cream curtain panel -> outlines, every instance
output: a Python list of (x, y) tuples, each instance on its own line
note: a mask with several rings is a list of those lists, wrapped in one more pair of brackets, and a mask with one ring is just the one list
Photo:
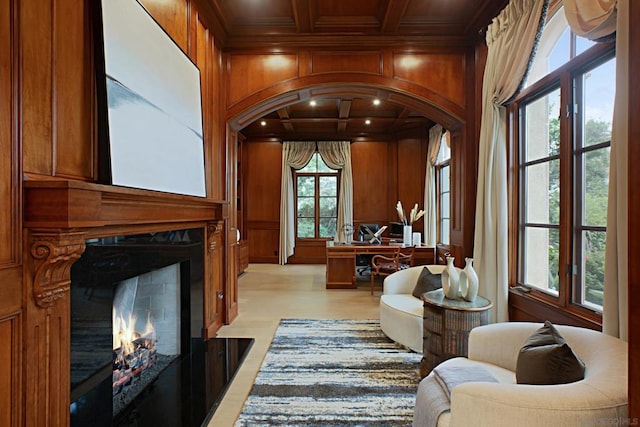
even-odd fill
[(305, 166), (310, 160), (316, 149), (316, 143), (312, 141), (285, 141), (283, 145), (282, 160), (280, 218), (279, 263), (282, 265), (286, 264), (288, 257), (294, 254), (295, 240), (295, 219), (293, 181), (292, 169), (299, 169)]
[(351, 164), (350, 141), (319, 141), (317, 144), (318, 150), (322, 158), (330, 168), (341, 170), (339, 194), (338, 199), (337, 226), (337, 233), (339, 241), (347, 241), (346, 230), (345, 225), (351, 226), (351, 234), (353, 230), (353, 178)]
[(547, 7), (547, 0), (512, 0), (488, 27), (486, 38), (488, 52), (483, 81), (482, 112), (479, 146), (479, 163), (475, 234), (474, 239), (474, 261), (479, 278), (479, 293), (493, 301), (495, 309), (491, 311), (492, 321), (508, 321), (508, 256), (507, 211), (506, 111), (502, 104), (515, 94), (527, 70), (535, 43), (543, 22)]
[(424, 228), (424, 243), (428, 245), (436, 246), (436, 228), (437, 214), (435, 176), (435, 164), (437, 160), (442, 140), (442, 126), (438, 124), (429, 129), (429, 137), (425, 181), (424, 206), (425, 215)]
[(616, 31), (616, 18), (617, 12), (616, 8), (617, 0), (562, 0), (564, 12), (568, 22), (572, 30), (576, 35), (588, 38), (591, 40), (596, 40), (610, 35)]
[(628, 341), (628, 190), (628, 155), (629, 145), (628, 134), (629, 112), (628, 108), (629, 96), (629, 0), (619, 0), (618, 5), (616, 39), (616, 90), (611, 138), (607, 230), (605, 257), (605, 273), (603, 319), (603, 332)]

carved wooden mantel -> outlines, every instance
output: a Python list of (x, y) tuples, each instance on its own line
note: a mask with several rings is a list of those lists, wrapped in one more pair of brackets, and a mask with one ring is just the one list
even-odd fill
[(209, 227), (220, 228), (218, 221), (223, 218), (223, 203), (202, 198), (68, 180), (24, 180), (25, 227), (30, 229), (31, 240), (28, 244), (33, 262), (33, 287), (35, 303), (42, 308), (48, 308), (69, 291), (71, 265), (84, 253), (84, 242), (87, 238), (120, 234), (139, 233), (157, 229), (166, 230), (185, 227), (189, 223), (212, 223)]
[(137, 226), (153, 224), (177, 224), (189, 222), (205, 222), (224, 219), (227, 203), (204, 198), (90, 183), (70, 180), (24, 180), (24, 225), (28, 228), (66, 229), (81, 228), (88, 229), (89, 236), (111, 234), (109, 230), (101, 231), (102, 228), (116, 227), (133, 229)]
[[(69, 387), (70, 309), (69, 293), (71, 284), (70, 268), (85, 250), (85, 241), (90, 238), (143, 233), (201, 227), (207, 232), (208, 247), (204, 254), (207, 264), (221, 268), (224, 255), (223, 229), (228, 210), (226, 203), (203, 198), (59, 179), (36, 180), (25, 177), (23, 188), (25, 240), (25, 283), (27, 287), (25, 306), (25, 365), (30, 367), (24, 371), (25, 421), (27, 426), (68, 425), (70, 397)], [(218, 303), (215, 295), (205, 289), (205, 299), (211, 299), (210, 305)]]

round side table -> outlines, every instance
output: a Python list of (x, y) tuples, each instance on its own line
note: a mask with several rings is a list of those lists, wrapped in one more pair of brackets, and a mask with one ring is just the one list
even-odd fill
[(489, 320), (489, 315), (492, 305), (491, 301), (478, 295), (473, 302), (462, 300), (452, 300), (445, 297), (442, 288), (422, 294), (424, 308), (423, 333), (423, 357), (421, 363), (421, 376), (425, 377), (436, 365), (445, 360), (455, 357), (468, 355), (468, 337), (470, 332), (474, 327), (487, 324)]

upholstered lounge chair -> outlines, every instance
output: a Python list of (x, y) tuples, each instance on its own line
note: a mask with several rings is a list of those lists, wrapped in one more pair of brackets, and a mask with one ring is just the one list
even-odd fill
[[(451, 394), (451, 411), (443, 413), (437, 420), (437, 427), (454, 426), (520, 427), (620, 425), (630, 422), (627, 418), (628, 395), (627, 342), (589, 329), (556, 325), (557, 329), (586, 367), (585, 379), (573, 383), (554, 385), (516, 385), (515, 371), (519, 351), (527, 339), (542, 325), (537, 323), (509, 322), (483, 326), (473, 329), (469, 337), (468, 358), (456, 358), (447, 360), (438, 366), (457, 367), (484, 366), (499, 382), (467, 382), (454, 387)], [(423, 403), (430, 397), (425, 395), (428, 382), (425, 377), (418, 388), (414, 422), (414, 427), (421, 427), (428, 416), (423, 412), (427, 406)]]

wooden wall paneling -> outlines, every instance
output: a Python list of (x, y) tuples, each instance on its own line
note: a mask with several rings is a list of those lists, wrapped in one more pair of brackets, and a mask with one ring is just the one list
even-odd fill
[(239, 255), (237, 221), (237, 197), (238, 187), (237, 183), (238, 169), (237, 165), (238, 139), (238, 134), (227, 128), (226, 159), (226, 166), (228, 175), (225, 182), (226, 188), (226, 198), (228, 202), (227, 216), (225, 218), (227, 250), (226, 259), (226, 275), (225, 280), (226, 284), (227, 304), (227, 322), (230, 323), (237, 314), (237, 279), (239, 268)]
[[(411, 210), (416, 203), (418, 204), (418, 209), (424, 209), (424, 187), (426, 167), (426, 147), (423, 147), (423, 142), (428, 141), (428, 137), (424, 140), (412, 138), (413, 139), (400, 139), (396, 144), (398, 153), (397, 158), (397, 190), (398, 198), (402, 203), (407, 217)], [(424, 221), (421, 219), (413, 224), (414, 232), (424, 232)], [(391, 220), (396, 221), (396, 219), (393, 215)], [(425, 136), (429, 130), (425, 129)]]
[(170, 0), (166, 1), (140, 0), (141, 3), (165, 31), (185, 53), (189, 52), (188, 47), (188, 43), (189, 29), (188, 25), (189, 21), (189, 8), (192, 0)]
[(211, 185), (213, 181), (212, 172), (213, 167), (212, 163), (213, 138), (214, 130), (212, 126), (213, 122), (212, 117), (212, 107), (214, 102), (213, 95), (213, 87), (215, 83), (211, 78), (212, 61), (211, 57), (212, 53), (212, 45), (208, 28), (206, 27), (206, 23), (202, 21), (200, 15), (194, 10), (191, 14), (196, 15), (193, 20), (193, 34), (191, 46), (191, 55), (195, 58), (195, 62), (198, 67), (200, 72), (201, 92), (201, 101), (203, 121), (204, 154), (205, 160), (205, 178), (207, 185), (207, 195), (211, 196), (212, 190)]
[(24, 298), (25, 304), (24, 341), (24, 372), (25, 426), (32, 427), (59, 425), (69, 425), (70, 385), (70, 303), (69, 294), (71, 265), (84, 253), (86, 237), (82, 231), (58, 230), (25, 232), (25, 249)]
[(25, 0), (20, 2), (15, 6), (20, 8), (19, 14), (21, 85), (21, 121), (23, 160), (23, 171), (50, 176), (53, 172), (53, 155), (52, 134), (53, 122), (52, 107), (53, 91), (52, 72), (53, 50), (53, 1)]
[(410, 53), (400, 52), (395, 52), (393, 61), (394, 67), (394, 78), (412, 82), (431, 90), (460, 106), (464, 106), (466, 102), (465, 93), (466, 65), (464, 52), (456, 53), (426, 53), (414, 52)]
[(55, 157), (53, 161), (53, 174), (83, 180), (93, 181), (97, 178), (96, 145), (94, 118), (95, 92), (93, 62), (93, 45), (90, 20), (91, 14), (89, 2), (65, 0), (53, 2), (54, 28), (53, 56), (54, 116), (53, 148)]
[(601, 330), (601, 326), (599, 322), (593, 321), (587, 318), (574, 315), (565, 310), (559, 310), (554, 306), (546, 304), (538, 299), (532, 298), (525, 294), (520, 293), (516, 291), (510, 291), (509, 296), (509, 321), (543, 322), (547, 320), (557, 324), (565, 324), (597, 330)]
[(249, 263), (270, 263), (277, 264), (279, 260), (278, 256), (279, 244), (279, 221), (273, 221), (265, 222), (262, 221), (258, 222), (247, 222), (247, 231), (249, 243)]
[(223, 118), (225, 101), (223, 96), (225, 84), (222, 80), (222, 53), (218, 41), (214, 38), (210, 36), (210, 44), (208, 49), (210, 50), (210, 68), (209, 79), (211, 83), (211, 93), (210, 102), (211, 114), (209, 120), (211, 129), (213, 129), (212, 138), (210, 142), (210, 166), (212, 178), (210, 190), (211, 197), (216, 200), (225, 200), (225, 188), (227, 180), (227, 173), (225, 159), (227, 135), (228, 128)]
[(18, 2), (10, 0), (0, 3), (0, 207), (0, 275), (0, 344), (0, 364), (3, 368), (3, 373), (0, 377), (0, 425), (5, 426), (17, 427), (22, 425), (23, 404), (22, 391), (22, 351), (23, 347), (22, 334), (22, 235), (21, 164), (20, 147), (17, 132), (19, 98), (17, 94), (19, 69), (18, 64), (19, 40), (17, 15), (18, 11)]
[(393, 191), (395, 197), (395, 185), (391, 186), (389, 181), (390, 173), (389, 166), (396, 162), (390, 162), (389, 155), (390, 144), (385, 141), (356, 141), (351, 144), (353, 183), (354, 222), (356, 227), (361, 223), (387, 223), (389, 212), (394, 206), (397, 200), (393, 202), (393, 206), (389, 207), (389, 192)]
[(21, 326), (22, 319), (20, 315), (16, 314), (5, 318), (0, 317), (0, 355), (0, 365), (3, 366), (3, 375), (0, 376), (0, 425), (5, 426), (12, 426), (16, 427), (21, 425), (21, 418), (22, 406), (20, 393), (21, 391), (21, 353), (22, 344), (21, 333)]
[(277, 53), (279, 54), (232, 54), (227, 56), (227, 72), (228, 76), (227, 89), (227, 107), (229, 107), (246, 97), (279, 82), (293, 78), (298, 75), (298, 60), (296, 54)]
[(266, 259), (277, 260), (279, 245), (280, 193), (281, 183), (282, 144), (278, 141), (256, 141), (248, 140), (244, 143), (246, 156), (246, 167), (244, 171), (246, 198), (244, 202), (244, 207), (246, 222), (246, 237), (249, 241), (250, 262), (269, 262), (260, 260)]
[(298, 242), (297, 241), (294, 251), (294, 255), (289, 258), (288, 263), (293, 264), (324, 264), (326, 260), (326, 240), (303, 240)]
[(13, 0), (4, 2), (0, 6), (0, 172), (0, 203), (3, 207), (0, 211), (0, 269), (4, 266), (9, 267), (19, 264), (21, 259), (20, 249), (22, 220), (20, 147), (17, 132), (18, 99), (16, 94), (18, 71), (17, 61), (18, 55), (17, 46), (17, 22), (14, 18), (17, 11), (17, 5)]
[(356, 72), (371, 74), (382, 74), (382, 57), (380, 51), (349, 51), (337, 52), (312, 52), (311, 57), (311, 74), (343, 71), (348, 70)]
[(208, 222), (206, 231), (205, 276), (206, 280), (204, 285), (205, 327), (205, 332), (206, 338), (214, 337), (217, 331), (223, 324), (225, 320), (225, 303), (224, 298), (230, 296), (225, 294), (224, 273), (223, 275), (225, 246), (224, 245), (223, 234), (224, 226), (223, 221)]
[(636, 238), (640, 235), (640, 194), (637, 190), (637, 185), (640, 181), (640, 129), (640, 122), (636, 119), (637, 113), (640, 109), (640, 100), (637, 95), (640, 91), (640, 56), (632, 54), (640, 50), (640, 26), (634, 25), (640, 18), (640, 4), (635, 1), (629, 1), (629, 83), (628, 92), (637, 96), (629, 96), (629, 153), (628, 157), (629, 173), (628, 181), (629, 203), (628, 211), (629, 225), (629, 243), (628, 253), (629, 275), (628, 309), (629, 317), (629, 383), (628, 388), (630, 420), (637, 422), (640, 418), (640, 312), (637, 308), (640, 304), (640, 239)]

